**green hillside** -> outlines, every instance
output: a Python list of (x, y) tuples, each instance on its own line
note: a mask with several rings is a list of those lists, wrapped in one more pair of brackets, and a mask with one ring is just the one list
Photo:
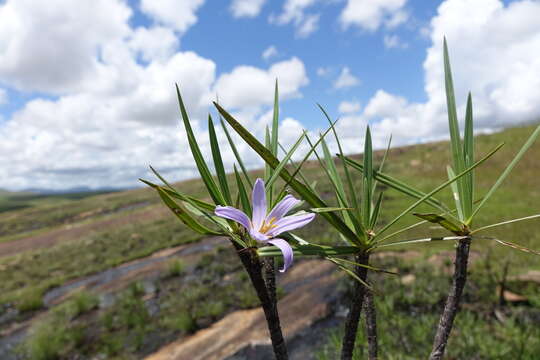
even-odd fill
[[(153, 190), (143, 188), (133, 190), (80, 197), (54, 196), (34, 198), (22, 197), (24, 208), (16, 209), (3, 208), (0, 217), (0, 314), (14, 307), (24, 314), (42, 308), (42, 296), (47, 290), (65, 283), (69, 280), (98, 272), (131, 260), (147, 256), (161, 249), (198, 241), (200, 237), (187, 229), (163, 206)], [(540, 213), (540, 142), (536, 142), (506, 181), (483, 209), (478, 218), (478, 226), (529, 215)], [(446, 141), (391, 149), (384, 172), (428, 191), (446, 180), (445, 166), (450, 160), (449, 147)], [(486, 192), (533, 130), (531, 126), (508, 129), (496, 134), (478, 136), (476, 153), (481, 156), (503, 141), (506, 145), (493, 157), (477, 170), (478, 196)], [(485, 240), (472, 244), (473, 251), (496, 260), (491, 265), (498, 270), (508, 261), (508, 275), (519, 274), (529, 270), (540, 270), (540, 262), (537, 256), (520, 252)], [(488, 234), (532, 248), (540, 249), (540, 221), (535, 219), (498, 228)], [(340, 239), (321, 221), (316, 221), (299, 233), (313, 243), (337, 243)], [(381, 214), (383, 223), (413, 202), (389, 190), (384, 197), (386, 213)], [(315, 162), (305, 164), (304, 173), (310, 181), (318, 180), (317, 191), (331, 199), (331, 187)], [(424, 259), (442, 251), (453, 251), (452, 243), (438, 243), (406, 248), (421, 251)], [(202, 183), (196, 179), (175, 184), (183, 192), (201, 196), (205, 194)], [(433, 234), (433, 229), (428, 226), (403, 234), (395, 240)], [(12, 195), (0, 193), (0, 208), (14, 201)], [(412, 215), (395, 225), (395, 230), (417, 221)], [(437, 197), (451, 202), (448, 189)], [(527, 290), (540, 299), (538, 288)], [(482, 262), (475, 262), (472, 267), (486, 265)], [(382, 153), (378, 152), (376, 158), (380, 161)], [(325, 351), (332, 351), (330, 345)]]

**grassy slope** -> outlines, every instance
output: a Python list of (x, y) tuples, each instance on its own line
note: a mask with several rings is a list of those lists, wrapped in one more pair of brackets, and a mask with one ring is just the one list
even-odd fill
[[(39, 307), (39, 296), (45, 289), (73, 278), (105, 269), (128, 260), (144, 256), (162, 248), (197, 240), (197, 236), (188, 230), (171, 215), (164, 211), (162, 217), (144, 222), (123, 225), (119, 227), (97, 227), (92, 231), (49, 248), (6, 257), (0, 259), (0, 303), (15, 302), (22, 308)], [(80, 199), (69, 199), (54, 197), (34, 199), (28, 208), (4, 212), (0, 218), (0, 242), (12, 242), (24, 237), (46, 235), (50, 231), (63, 227), (97, 223), (105, 219), (117, 219), (137, 212), (160, 210), (162, 206), (154, 192), (147, 188), (128, 191), (98, 195)], [(478, 226), (540, 212), (540, 194), (539, 185), (540, 166), (536, 160), (540, 151), (540, 143), (536, 143), (500, 190), (490, 201), (479, 216)], [(445, 180), (445, 165), (449, 160), (448, 143), (442, 142), (395, 149), (391, 151), (385, 172), (410, 182), (427, 191)], [(486, 191), (513, 156), (531, 131), (531, 127), (509, 129), (501, 133), (478, 137), (477, 154), (483, 154), (502, 141), (506, 142), (506, 146), (478, 171), (479, 195)], [(483, 241), (473, 245), (473, 250), (490, 253), (496, 264), (511, 261), (510, 272), (520, 272), (532, 268), (540, 269), (537, 257)], [(503, 227), (498, 230), (487, 233), (534, 248), (540, 248), (540, 240), (538, 220)], [(324, 243), (338, 241), (336, 237), (321, 220), (300, 231), (302, 235), (314, 242)], [(385, 197), (385, 212), (382, 221), (388, 220), (408, 205), (411, 200), (403, 199), (390, 190)], [(305, 173), (310, 180), (319, 180), (319, 193), (330, 194), (330, 187), (316, 163), (307, 163)], [(176, 184), (185, 192), (201, 196), (206, 194), (199, 180), (192, 180)], [(452, 243), (415, 247), (424, 251), (426, 257), (442, 249), (452, 250)], [(407, 238), (421, 236), (432, 231), (428, 226), (403, 235)], [(414, 217), (408, 215), (396, 228), (417, 221)], [(449, 194), (447, 190), (441, 197), (449, 201)]]
[[(13, 298), (11, 292), (15, 290), (28, 290), (38, 284), (43, 288), (46, 277), (48, 285), (62, 282), (72, 277), (89, 273), (147, 254), (152, 251), (182, 242), (196, 239), (195, 235), (185, 229), (167, 214), (163, 218), (146, 223), (125, 225), (119, 228), (97, 228), (90, 233), (73, 240), (33, 254), (24, 254), (0, 259), (0, 290), (3, 299)], [(56, 196), (35, 199), (31, 207), (19, 210), (4, 212), (0, 218), (0, 243), (38, 234), (45, 234), (50, 230), (65, 226), (96, 222), (105, 218), (121, 217), (133, 212), (162, 207), (156, 195), (149, 188), (105, 194), (74, 200)], [(540, 165), (537, 159), (540, 152), (540, 143), (536, 143), (480, 214), (478, 226), (540, 212), (540, 189), (539, 185)], [(385, 172), (411, 183), (427, 191), (445, 180), (445, 166), (449, 158), (447, 142), (441, 142), (394, 149), (391, 151)], [(477, 154), (483, 154), (501, 142), (507, 143), (502, 150), (480, 168), (477, 175), (479, 197), (489, 188), (531, 131), (532, 127), (509, 129), (497, 134), (479, 136), (477, 143)], [(540, 239), (538, 219), (502, 227), (485, 233), (531, 247), (540, 248)], [(473, 250), (482, 251), (490, 248), (496, 256), (514, 259), (516, 264), (510, 271), (520, 271), (525, 268), (540, 268), (537, 257), (483, 241), (473, 245)], [(385, 211), (382, 215), (382, 221), (388, 220), (407, 206), (411, 202), (388, 190), (384, 203)], [(327, 242), (336, 237), (320, 222), (304, 229), (303, 234), (314, 242)], [(323, 195), (331, 190), (317, 164), (307, 163), (305, 173), (310, 180), (320, 180), (318, 189)], [(185, 192), (204, 196), (204, 189), (197, 179), (176, 184)], [(406, 233), (402, 237), (410, 238), (432, 233), (432, 229), (425, 227)], [(420, 246), (429, 254), (442, 248), (451, 249), (451, 244)], [(129, 242), (134, 232), (150, 239), (146, 242)], [(402, 222), (395, 225), (396, 229), (417, 220), (412, 216), (407, 216)], [(108, 253), (108, 261), (97, 261), (105, 249)], [(439, 196), (449, 201), (449, 190)], [(69, 263), (65, 258), (66, 253), (71, 255)], [(183, 236), (170, 236), (173, 231)], [(78, 263), (76, 270), (70, 264)], [(74, 257), (81, 261), (73, 261)]]

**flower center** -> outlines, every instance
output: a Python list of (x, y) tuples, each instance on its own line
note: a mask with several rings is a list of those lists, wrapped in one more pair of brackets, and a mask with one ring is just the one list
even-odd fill
[(264, 221), (259, 231), (259, 232), (264, 234), (277, 226), (273, 223), (277, 220), (276, 219), (275, 217), (272, 217), (268, 222)]

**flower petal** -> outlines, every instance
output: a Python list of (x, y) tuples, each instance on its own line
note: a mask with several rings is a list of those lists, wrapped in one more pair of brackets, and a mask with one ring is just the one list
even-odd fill
[(268, 222), (271, 218), (275, 218), (275, 221), (279, 220), (284, 217), (287, 213), (299, 203), (302, 202), (291, 195), (287, 195), (273, 208), (266, 218)]
[(270, 237), (254, 229), (251, 229), (249, 233), (252, 238), (259, 242), (265, 243), (266, 242), (270, 239)]
[(253, 213), (252, 220), (252, 224), (254, 229), (259, 230), (263, 224), (266, 216), (267, 210), (267, 206), (265, 188), (264, 182), (262, 179), (258, 178), (255, 182), (253, 189), (252, 196)]
[(274, 224), (277, 225), (266, 234), (272, 237), (278, 235), (284, 232), (293, 230), (302, 227), (306, 225), (314, 219), (315, 215), (316, 214), (310, 213), (306, 214), (289, 216), (283, 218)]
[(282, 239), (277, 238), (269, 241), (267, 242), (279, 248), (283, 254), (284, 264), (283, 268), (278, 271), (282, 272), (285, 272), (290, 265), (292, 264), (293, 260), (293, 251), (291, 247), (288, 242)]
[(232, 220), (240, 224), (245, 227), (248, 231), (251, 229), (251, 225), (250, 221), (248, 217), (245, 213), (240, 210), (230, 206), (221, 206), (217, 205), (214, 211), (217, 216)]

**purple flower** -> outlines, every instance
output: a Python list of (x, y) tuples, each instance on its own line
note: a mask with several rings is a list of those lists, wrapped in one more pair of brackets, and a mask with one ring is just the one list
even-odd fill
[(285, 240), (275, 237), (279, 234), (299, 228), (306, 225), (314, 219), (315, 215), (313, 213), (289, 216), (284, 216), (301, 201), (290, 195), (285, 196), (268, 214), (264, 181), (259, 178), (255, 181), (252, 194), (252, 201), (253, 215), (251, 221), (245, 213), (238, 209), (228, 206), (217, 206), (214, 213), (218, 216), (232, 220), (242, 225), (249, 233), (252, 238), (261, 243), (269, 243), (279, 248), (283, 254), (284, 262), (284, 267), (278, 271), (283, 272), (291, 265), (293, 258), (293, 252), (291, 247)]

